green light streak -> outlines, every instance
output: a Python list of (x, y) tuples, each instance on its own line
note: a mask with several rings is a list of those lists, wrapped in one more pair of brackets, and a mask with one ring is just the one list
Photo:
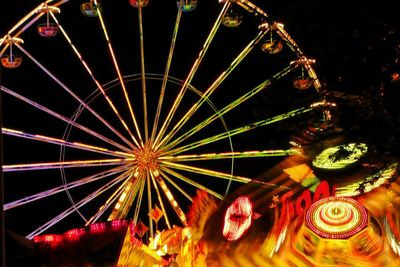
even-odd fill
[(278, 80), (286, 75), (298, 67), (297, 63), (290, 65), (284, 69), (273, 76), (272, 78), (265, 81), (246, 93), (242, 96), (232, 102), (228, 105), (221, 109), (219, 112), (212, 115), (179, 137), (175, 139), (164, 147), (163, 148), (164, 150), (168, 150), (175, 146), (189, 137), (196, 133), (215, 120), (226, 113), (232, 110), (266, 88), (271, 85), (273, 81)]
[(161, 163), (163, 165), (171, 168), (190, 172), (208, 176), (222, 179), (231, 180), (243, 183), (247, 183), (253, 180), (251, 179), (246, 177), (238, 176), (226, 173), (210, 170), (198, 167), (190, 166), (166, 161)]
[(174, 136), (182, 127), (192, 116), (202, 105), (205, 101), (206, 102), (219, 86), (230, 74), (241, 62), (252, 50), (265, 35), (268, 31), (261, 31), (242, 51), (231, 63), (229, 67), (222, 73), (220, 75), (201, 97), (190, 109), (173, 128), (160, 143), (159, 146), (171, 140)]
[(166, 160), (170, 162), (196, 161), (205, 160), (231, 159), (233, 156), (236, 160), (238, 158), (271, 157), (284, 156), (297, 155), (302, 153), (298, 150), (294, 149), (290, 149), (286, 150), (275, 150), (253, 151), (236, 152), (216, 153), (211, 153), (195, 155), (188, 155), (166, 156), (162, 156), (158, 159), (162, 160)]
[[(212, 190), (211, 190), (204, 186), (192, 180), (187, 177), (176, 172), (168, 168), (164, 167), (163, 166), (162, 170), (179, 179), (193, 186), (210, 194), (216, 197), (221, 200), (224, 199), (224, 196)], [(189, 195), (167, 176), (165, 173), (161, 172), (161, 174), (183, 194), (192, 202), (192, 197)]]
[(313, 166), (323, 169), (336, 170), (342, 169), (356, 162), (367, 152), (368, 148), (366, 144), (362, 143), (351, 143), (328, 148), (324, 150), (318, 155), (315, 158), (312, 162)]
[(202, 146), (224, 139), (229, 138), (235, 135), (241, 134), (248, 131), (253, 130), (259, 127), (266, 126), (266, 125), (281, 121), (310, 111), (314, 109), (310, 108), (300, 108), (295, 110), (294, 110), (287, 113), (281, 114), (277, 116), (249, 124), (245, 126), (234, 129), (230, 131), (215, 135), (198, 141), (181, 147), (179, 147), (173, 150), (168, 151), (168, 153), (177, 154)]
[(170, 47), (169, 53), (165, 70), (162, 83), (157, 109), (154, 121), (152, 132), (151, 140), (154, 140), (155, 136), (158, 126), (160, 115), (166, 88), (166, 85), (168, 80), (169, 72), (171, 64), (175, 46), (176, 41), (179, 28), (181, 15), (182, 13), (182, 9), (178, 8), (178, 10), (174, 29)]
[(181, 89), (170, 110), (154, 142), (155, 145), (158, 149), (159, 145), (158, 143), (166, 131), (166, 129), (170, 123), (184, 95), (199, 66), (209, 47), (221, 23), (223, 15), (225, 14), (228, 9), (230, 5), (229, 1), (225, 3), (225, 4), (213, 26), (203, 46), (203, 48), (200, 52), (191, 69), (186, 79), (183, 84)]

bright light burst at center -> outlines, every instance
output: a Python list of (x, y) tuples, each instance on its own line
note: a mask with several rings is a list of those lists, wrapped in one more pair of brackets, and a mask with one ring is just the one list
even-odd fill
[(143, 173), (145, 171), (149, 171), (158, 169), (158, 165), (157, 162), (159, 154), (160, 153), (156, 150), (152, 148), (150, 143), (146, 143), (142, 148), (135, 148), (133, 152), (136, 158), (136, 165), (139, 170), (139, 172)]

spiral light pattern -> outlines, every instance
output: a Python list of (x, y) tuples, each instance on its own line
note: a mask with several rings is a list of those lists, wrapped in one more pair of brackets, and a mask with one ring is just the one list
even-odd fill
[(306, 224), (312, 231), (324, 238), (337, 239), (345, 239), (354, 235), (367, 226), (368, 218), (366, 209), (360, 204), (352, 198), (338, 197), (328, 197), (315, 202), (309, 209), (306, 214)]

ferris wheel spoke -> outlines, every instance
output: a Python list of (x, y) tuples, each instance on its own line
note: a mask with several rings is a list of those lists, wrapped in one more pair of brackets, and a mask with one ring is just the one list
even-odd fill
[(4, 210), (7, 210), (23, 205), (45, 198), (64, 191), (72, 189), (76, 187), (80, 186), (111, 176), (119, 173), (126, 170), (129, 167), (125, 166), (118, 166), (118, 167), (91, 175), (81, 179), (65, 184), (59, 186), (39, 193), (25, 197), (21, 199), (8, 203), (4, 204)]
[(143, 25), (142, 12), (142, 8), (140, 4), (138, 8), (139, 32), (140, 38), (140, 46), (141, 68), (141, 80), (143, 107), (144, 130), (145, 132), (145, 141), (148, 141), (148, 123), (147, 102), (147, 96), (145, 68), (145, 64), (144, 43), (144, 38)]
[[(12, 38), (19, 38), (17, 37), (21, 34), (33, 24), (41, 17), (44, 15), (41, 13), (42, 14), (38, 14), (28, 23), (18, 32), (11, 37)], [(0, 46), (2, 46), (5, 41), (9, 38), (12, 32), (13, 31), (9, 31), (8, 34), (1, 39), (0, 40)], [(3, 54), (9, 46), (9, 44), (6, 44), (4, 48), (0, 51), (0, 56), (3, 55)]]
[(139, 139), (140, 144), (143, 145), (143, 142), (138, 124), (133, 109), (126, 87), (125, 82), (123, 78), (116, 58), (113, 47), (112, 46), (111, 41), (108, 35), (107, 29), (104, 22), (102, 15), (102, 13), (99, 7), (98, 2), (97, 0), (94, 0), (96, 7), (97, 12), (100, 23), (103, 30), (104, 36), (107, 43), (110, 54), (112, 58), (113, 64), (116, 71), (123, 91), (127, 106), (128, 106), (135, 129)]
[(187, 198), (192, 202), (192, 197), (188, 194), (178, 185), (170, 178), (165, 174), (167, 173), (174, 177), (175, 177), (196, 188), (204, 191), (216, 197), (217, 198), (223, 200), (224, 196), (208, 188), (203, 185), (198, 183), (187, 177), (169, 168), (163, 167), (162, 170), (164, 171), (160, 172), (163, 177), (176, 188)]
[(32, 134), (12, 129), (2, 128), (2, 133), (5, 135), (13, 136), (42, 142), (64, 146), (73, 148), (83, 150), (119, 157), (130, 157), (131, 155), (130, 153), (126, 153), (118, 151), (114, 151), (104, 148), (87, 144), (76, 142), (69, 142), (65, 140), (57, 138), (42, 135)]
[(121, 182), (121, 180), (117, 177), (107, 183), (87, 196), (86, 197), (64, 211), (32, 232), (25, 237), (28, 239), (32, 239), (33, 237), (42, 233), (62, 220), (74, 212), (75, 210), (80, 208), (87, 204), (91, 201), (105, 192), (110, 189), (117, 184)]
[(161, 167), (160, 170), (160, 175), (167, 181), (172, 185), (184, 196), (191, 202), (193, 201), (193, 200), (189, 193), (188, 193), (180, 186), (176, 183), (175, 183), (173, 179), (168, 176), (167, 173), (180, 179), (184, 181), (185, 181), (185, 179), (191, 180), (181, 175), (177, 173), (176, 172), (177, 176), (172, 173), (175, 173), (171, 170), (165, 167)]
[(231, 63), (229, 67), (222, 73), (220, 75), (213, 83), (205, 92), (201, 97), (189, 110), (181, 119), (172, 129), (160, 143), (160, 145), (166, 143), (174, 137), (174, 136), (201, 106), (205, 102), (209, 101), (210, 96), (212, 95), (219, 86), (231, 73), (241, 62), (252, 50), (259, 42), (265, 35), (268, 31), (268, 29), (259, 32), (257, 36), (253, 39)]
[(170, 228), (171, 230), (171, 226), (168, 215), (166, 214), (168, 214), (165, 209), (164, 202), (161, 196), (160, 191), (157, 184), (155, 176), (152, 171), (151, 173), (150, 171), (151, 178), (153, 185), (154, 188), (156, 192), (158, 200), (158, 202), (160, 205), (161, 209), (163, 212), (166, 224), (169, 230)]
[[(290, 191), (291, 187), (284, 185), (279, 185), (274, 182), (274, 180), (270, 181), (264, 181), (230, 174), (216, 171), (197, 167), (191, 166), (175, 163), (169, 162), (165, 162), (161, 167), (163, 171), (167, 172), (171, 174), (180, 179), (183, 177), (182, 181), (192, 184), (196, 186), (196, 183), (190, 179), (178, 174), (170, 169), (176, 169), (188, 172), (195, 173), (202, 175), (211, 177), (216, 178), (243, 183), (247, 183), (251, 182), (263, 186), (270, 188), (278, 189), (286, 191)], [(204, 187), (204, 190), (217, 197), (219, 196), (208, 189)], [(199, 189), (203, 189), (201, 184)]]
[(162, 190), (168, 201), (172, 207), (179, 218), (181, 222), (185, 227), (187, 224), (186, 216), (180, 207), (178, 203), (175, 199), (173, 195), (169, 189), (167, 185), (163, 179), (158, 173), (156, 176), (155, 174), (155, 179), (160, 186)]
[[(8, 48), (9, 48), (10, 44), (8, 43), (7, 42), (2, 50), (0, 50), (0, 55), (1, 57)], [(4, 36), (6, 37), (0, 39), (0, 47), (3, 43), (7, 38), (7, 36)]]
[(1, 86), (1, 90), (34, 107), (42, 111), (75, 127), (91, 135), (100, 139), (101, 140), (121, 149), (122, 150), (127, 152), (131, 151), (131, 150), (108, 138), (74, 121), (47, 108), (34, 101), (31, 100), (11, 90), (3, 86)]
[[(13, 26), (14, 27), (10, 29), (7, 34), (10, 35), (11, 35), (16, 31), (23, 25), (23, 26), (17, 33), (13, 35), (13, 37), (17, 37), (21, 34), (28, 28), (33, 24), (41, 17), (45, 14), (41, 13), (37, 13), (37, 12), (43, 5), (43, 3), (42, 3), (39, 5), (25, 16)], [(2, 44), (0, 41), (0, 45)], [(36, 13), (36, 17), (35, 15)]]
[[(15, 31), (19, 30), (18, 31), (17, 33), (13, 35), (13, 37), (17, 37), (20, 35), (27, 29), (32, 25), (41, 17), (46, 13), (42, 12), (37, 12), (41, 9), (46, 5), (48, 5), (56, 1), (54, 0), (48, 0), (41, 3), (20, 20), (8, 31), (7, 35), (12, 35)], [(71, 1), (69, 0), (61, 0), (51, 6), (56, 7), (57, 7), (65, 3)], [(2, 43), (0, 39), (0, 47)]]
[(55, 217), (53, 219), (42, 225), (38, 228), (26, 236), (25, 237), (30, 240), (36, 236), (39, 235), (59, 222), (74, 212), (74, 208), (69, 208)]
[(166, 65), (163, 78), (162, 84), (160, 92), (159, 99), (153, 125), (152, 132), (151, 140), (154, 140), (157, 130), (161, 111), (165, 94), (166, 87), (169, 75), (169, 72), (175, 47), (175, 45), (177, 37), (180, 24), (180, 21), (182, 13), (182, 9), (178, 8), (175, 24), (173, 33), (170, 47)]
[(108, 218), (109, 221), (124, 218), (126, 218), (128, 214), (130, 208), (131, 208), (138, 193), (140, 188), (141, 182), (137, 177), (132, 177), (133, 173), (128, 179), (128, 180), (126, 184), (123, 189), (123, 191), (119, 196), (118, 200), (114, 206), (112, 211)]
[[(147, 200), (148, 208), (149, 214), (153, 208), (153, 200), (151, 190), (151, 184), (150, 180), (151, 178), (149, 172), (147, 172), (143, 175), (145, 175), (147, 192)], [(152, 234), (154, 233), (153, 229), (153, 225), (151, 216), (148, 216), (149, 222), (149, 227), (150, 235), (151, 237), (155, 236)]]
[(314, 80), (314, 86), (318, 92), (321, 87), (322, 86), (317, 76), (315, 71), (311, 65), (309, 60), (306, 58), (304, 54), (300, 48), (294, 40), (283, 27), (284, 26), (276, 23), (276, 31), (278, 35), (282, 38), (290, 49), (296, 54), (299, 59), (303, 59), (304, 61), (304, 66), (307, 71), (309, 76)]
[(90, 167), (126, 164), (134, 160), (133, 158), (129, 159), (106, 159), (86, 160), (64, 161), (56, 162), (34, 163), (27, 164), (23, 164), (3, 165), (3, 171), (6, 172), (26, 171), (39, 170), (46, 170), (62, 168), (73, 168)]
[(236, 135), (245, 133), (245, 132), (274, 123), (300, 115), (309, 112), (313, 110), (312, 108), (301, 108), (270, 118), (262, 120), (231, 130), (191, 143), (168, 151), (173, 155), (184, 152), (189, 150), (225, 139), (230, 138)]
[(50, 14), (65, 38), (80, 61), (84, 68), (90, 76), (111, 108), (125, 129), (128, 133), (135, 144), (137, 146), (139, 146), (139, 143), (133, 134), (130, 130), (127, 124), (124, 119), (120, 115), (118, 110), (113, 102), (107, 94), (104, 88), (103, 87), (96, 78), (93, 73), (91, 69), (83, 58), (81, 54), (73, 43), (69, 36), (59, 22), (56, 17), (51, 11)]
[(155, 146), (157, 147), (161, 146), (158, 143), (165, 133), (167, 128), (171, 121), (182, 99), (196, 72), (212, 41), (221, 23), (222, 19), (224, 15), (227, 11), (231, 3), (226, 2), (223, 7), (212, 28), (204, 44), (203, 43), (203, 47), (194, 63), (178, 94), (166, 118), (154, 142)]
[(143, 176), (143, 174), (138, 176), (138, 180), (140, 181), (140, 185), (138, 195), (138, 197), (136, 201), (136, 205), (135, 207), (133, 219), (133, 223), (136, 224), (138, 221), (139, 214), (142, 201), (145, 189), (146, 180)]
[(93, 216), (87, 221), (85, 225), (87, 226), (97, 221), (105, 212), (116, 200), (123, 192), (132, 175), (131, 171), (129, 171), (119, 176), (119, 179), (124, 180), (124, 181), (113, 193), (105, 202)]
[(263, 90), (267, 88), (275, 81), (280, 79), (291, 72), (298, 67), (299, 63), (295, 62), (276, 74), (271, 78), (265, 81), (252, 89), (226, 106), (216, 113), (212, 115), (179, 137), (178, 137), (162, 148), (167, 150), (175, 146), (181, 142), (199, 131), (208, 125), (221, 116), (229, 112), (254, 96)]
[(226, 0), (232, 2), (240, 6), (250, 13), (255, 15), (256, 16), (261, 16), (265, 18), (263, 19), (268, 19), (268, 14), (263, 10), (259, 7), (251, 2), (247, 0)]
[(197, 154), (187, 155), (165, 156), (161, 156), (159, 160), (166, 160), (172, 162), (200, 161), (207, 160), (214, 160), (238, 158), (251, 158), (274, 157), (278, 157), (301, 154), (298, 150), (294, 149), (289, 149), (285, 150), (273, 150), (253, 151), (233, 152), (215, 153)]
[(230, 180), (243, 183), (247, 183), (253, 180), (251, 179), (246, 177), (234, 175), (222, 172), (207, 169), (203, 168), (176, 163), (172, 162), (165, 161), (161, 163), (163, 166), (171, 168), (189, 172), (207, 176), (223, 179)]
[(14, 44), (27, 56), (39, 67), (50, 77), (58, 84), (67, 92), (73, 97), (84, 107), (89, 111), (100, 121), (122, 140), (131, 147), (133, 148), (135, 146), (120, 133), (109, 123), (95, 111), (85, 102), (55, 76), (37, 60), (29, 53), (17, 43)]

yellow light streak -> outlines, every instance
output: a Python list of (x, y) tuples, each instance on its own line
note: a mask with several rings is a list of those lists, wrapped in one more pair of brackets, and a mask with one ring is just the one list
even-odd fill
[(98, 1), (94, 0), (98, 14), (98, 17), (100, 21), (103, 31), (109, 50), (111, 56), (114, 64), (115, 69), (117, 73), (125, 98), (127, 104), (138, 136), (139, 140), (139, 141), (143, 146), (143, 143), (141, 135), (135, 115), (132, 106), (122, 75), (112, 46), (107, 31), (102, 15), (101, 11), (99, 8)]
[[(154, 189), (155, 188), (159, 203), (162, 210), (164, 214), (164, 216), (168, 229), (171, 229), (171, 227), (167, 213), (165, 209), (164, 203), (161, 196), (159, 189), (156, 182), (155, 177), (153, 172), (150, 172), (151, 178), (153, 185)], [(157, 170), (157, 175), (159, 175), (158, 172)]]
[(168, 200), (172, 206), (174, 210), (178, 216), (183, 225), (185, 225), (186, 227), (187, 223), (186, 216), (182, 210), (179, 206), (171, 192), (164, 181), (161, 176), (154, 177), (158, 183), (166, 196)]
[(249, 182), (253, 180), (251, 179), (246, 177), (234, 175), (217, 171), (210, 170), (198, 167), (191, 166), (165, 161), (164, 161), (160, 164), (167, 166), (171, 168), (187, 171), (204, 175), (212, 177), (231, 180), (244, 183), (248, 183)]

